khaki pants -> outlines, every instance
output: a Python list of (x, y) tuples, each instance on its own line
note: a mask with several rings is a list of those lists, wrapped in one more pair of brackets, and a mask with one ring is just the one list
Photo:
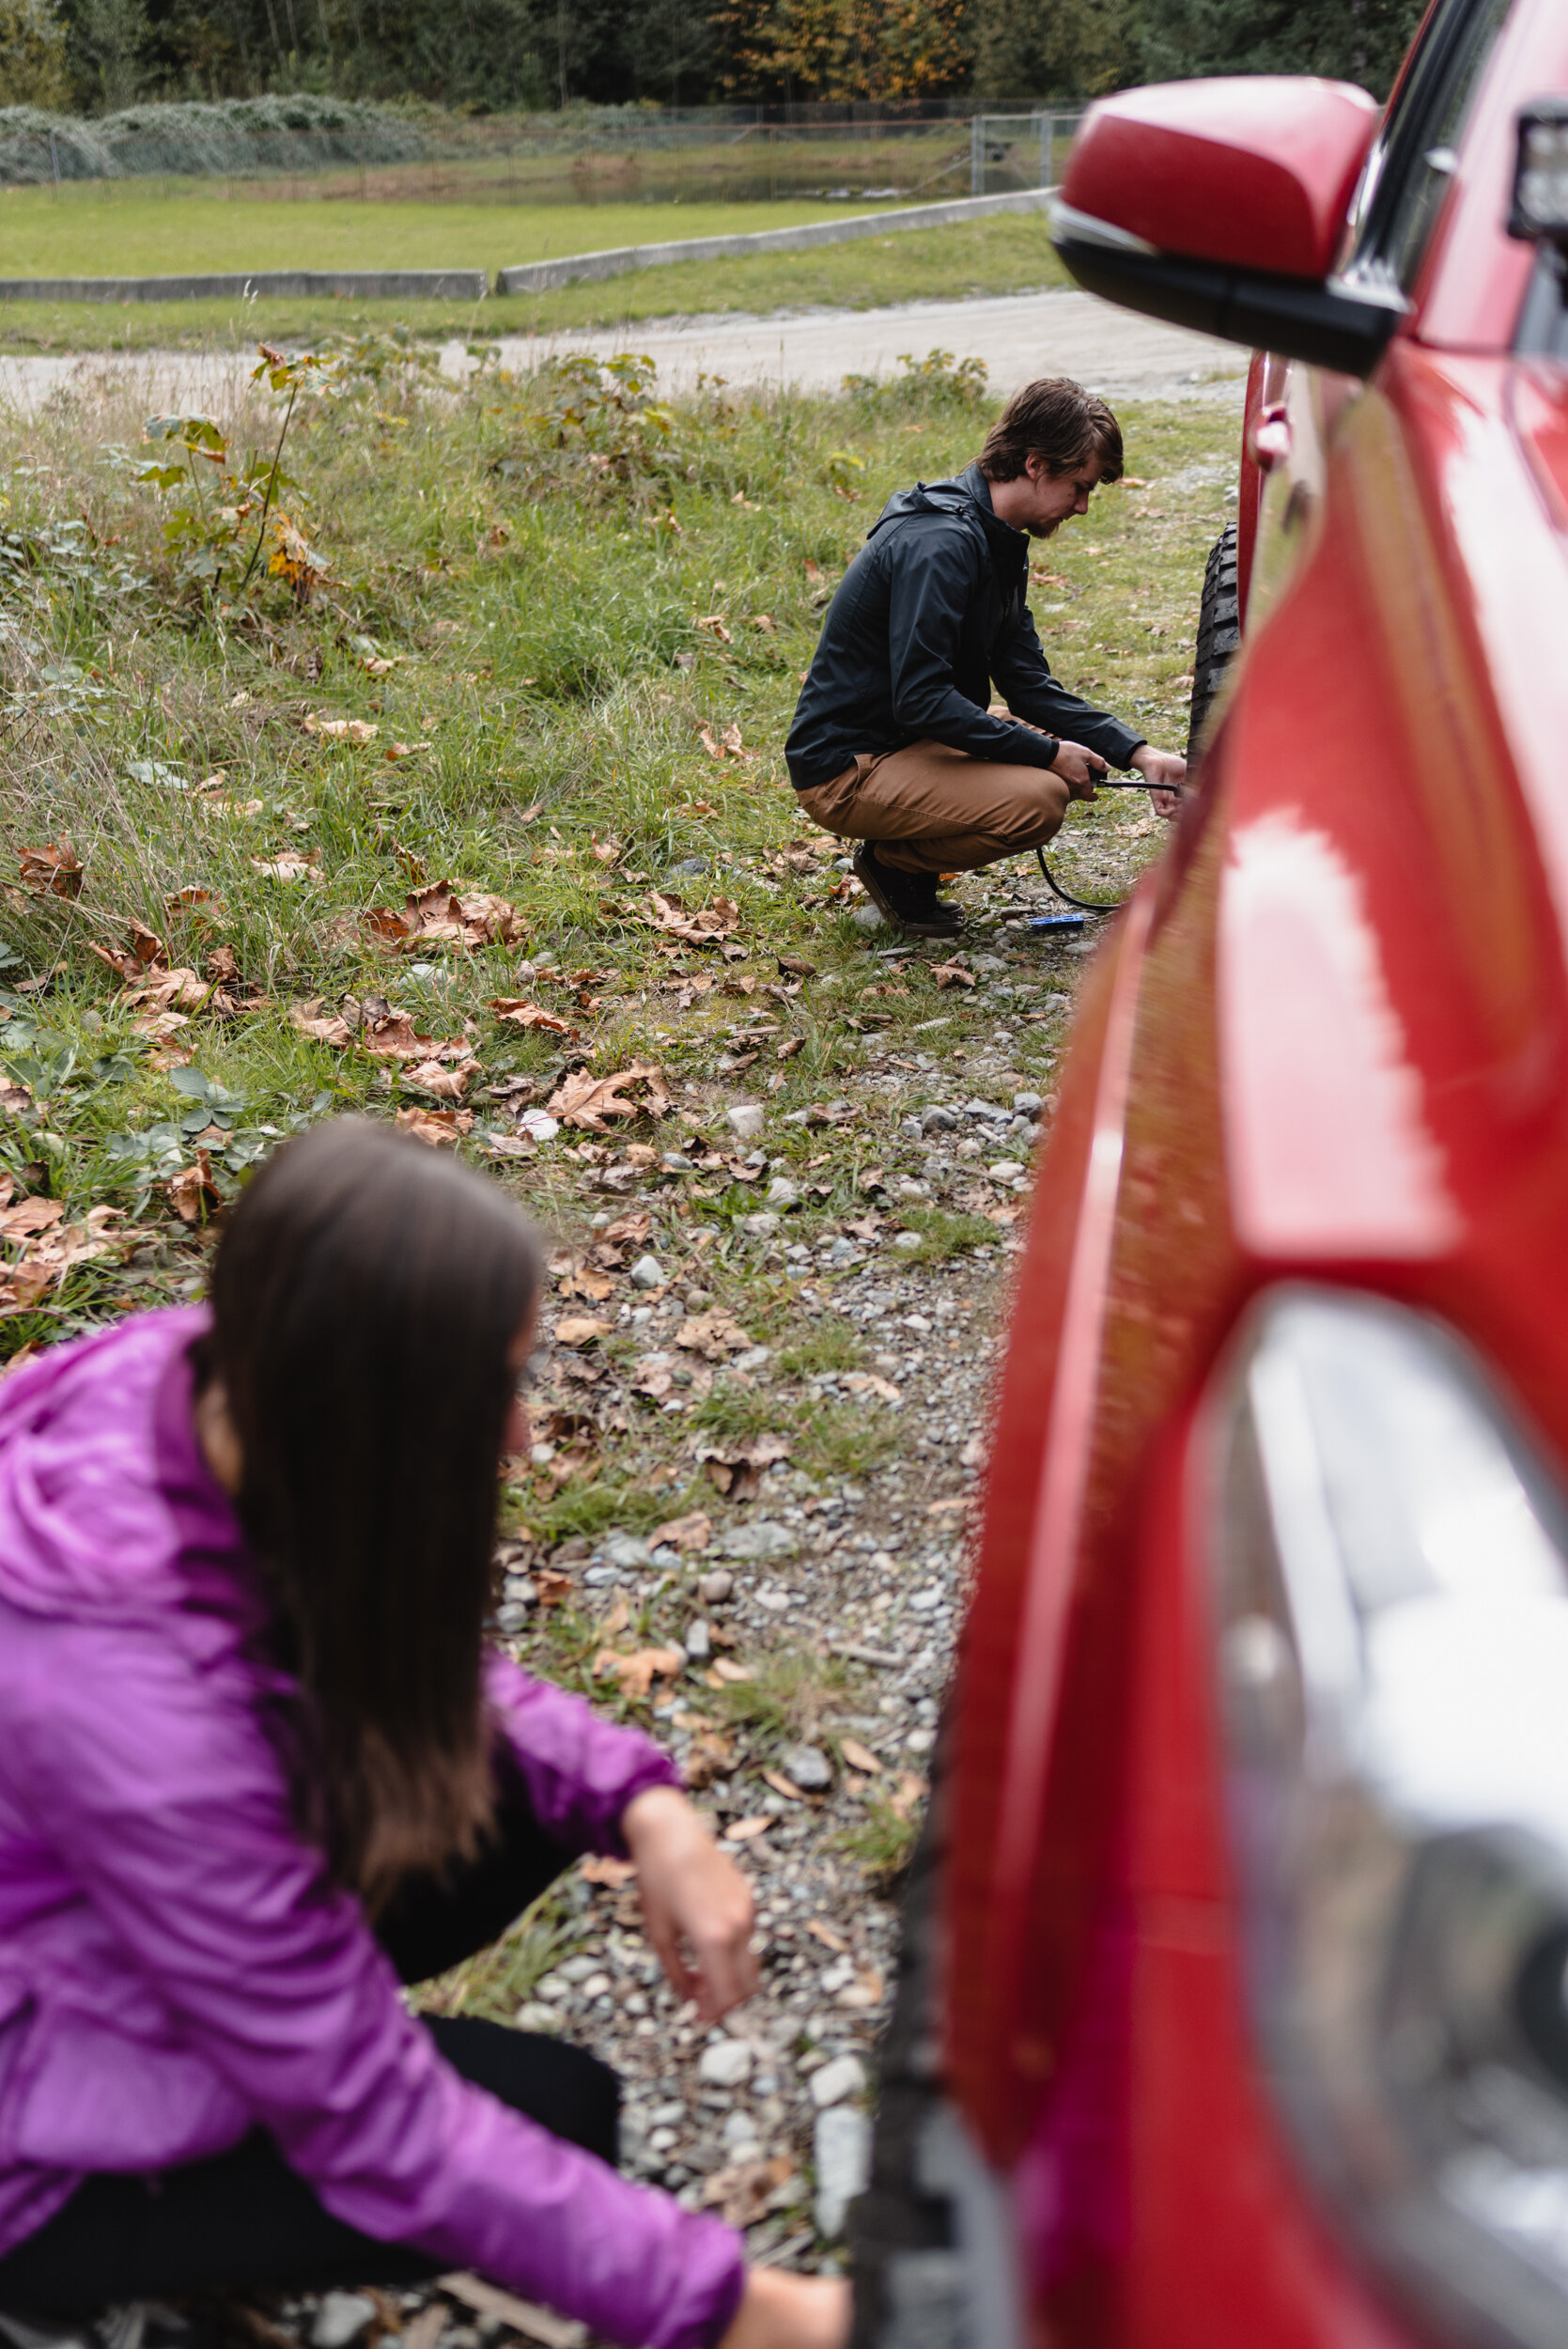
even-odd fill
[(1063, 779), (1039, 767), (984, 762), (926, 739), (889, 754), (857, 754), (854, 764), (831, 781), (798, 792), (800, 803), (814, 822), (841, 837), (876, 842), (879, 863), (908, 873), (957, 872), (980, 867), (1043, 845), (1059, 831), (1068, 803), (1069, 786)]

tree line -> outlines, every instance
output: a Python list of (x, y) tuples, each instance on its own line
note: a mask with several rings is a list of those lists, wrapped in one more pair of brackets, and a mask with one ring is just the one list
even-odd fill
[(473, 109), (554, 108), (581, 102), (673, 105), (1038, 98), (1071, 101), (1137, 82), (1221, 71), (1291, 71), (1330, 74), (1385, 92), (1420, 12), (1421, 0), (0, 0), (0, 103), (91, 112), (117, 111), (146, 99), (242, 97), (285, 90), (380, 100), (413, 97)]

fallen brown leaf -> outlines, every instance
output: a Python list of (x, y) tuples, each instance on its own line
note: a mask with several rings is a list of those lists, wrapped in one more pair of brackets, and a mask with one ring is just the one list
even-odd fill
[(558, 1343), (570, 1347), (583, 1346), (610, 1334), (612, 1324), (595, 1316), (578, 1315), (565, 1317), (557, 1324), (554, 1334)]
[(689, 910), (678, 896), (654, 891), (649, 896), (647, 919), (661, 933), (695, 945), (714, 944), (737, 930), (741, 919), (737, 902), (721, 896), (696, 911)]
[(645, 1648), (625, 1656), (612, 1649), (601, 1649), (595, 1657), (591, 1672), (596, 1678), (611, 1672), (619, 1680), (622, 1696), (637, 1703), (647, 1699), (654, 1677), (675, 1677), (685, 1669), (686, 1657), (682, 1650), (675, 1648)]
[(741, 1843), (754, 1840), (767, 1833), (774, 1823), (772, 1814), (757, 1814), (733, 1822), (724, 1829), (724, 1840), (734, 1843)]
[(524, 999), (492, 998), (489, 1006), (500, 1021), (524, 1029), (537, 1029), (572, 1037), (578, 1033), (567, 1020), (541, 1006)]
[(461, 1100), (473, 1078), (479, 1070), (478, 1061), (471, 1059), (453, 1066), (443, 1066), (439, 1060), (432, 1059), (404, 1068), (402, 1081), (405, 1085), (428, 1094), (439, 1099)]
[[(547, 1104), (548, 1113), (581, 1128), (597, 1132), (608, 1131), (605, 1121), (609, 1117), (661, 1116), (671, 1104), (662, 1071), (657, 1064), (638, 1064), (598, 1080), (585, 1070), (576, 1070), (567, 1075)], [(645, 1097), (638, 1103), (621, 1098), (624, 1088), (639, 1083), (645, 1088)]]
[(851, 1736), (840, 1739), (840, 1750), (844, 1760), (851, 1767), (872, 1776), (880, 1775), (882, 1766), (878, 1759), (859, 1740)]
[(815, 1919), (808, 1921), (807, 1932), (831, 1951), (840, 1954), (847, 1952), (851, 1944), (842, 1934), (820, 1920)]
[(611, 1855), (588, 1854), (580, 1862), (580, 1874), (589, 1883), (617, 1890), (635, 1878), (638, 1871), (634, 1862), (618, 1859)]
[(22, 884), (34, 894), (73, 898), (80, 893), (83, 881), (83, 868), (69, 839), (63, 836), (58, 843), (23, 849), (19, 858)]
[(210, 1163), (206, 1150), (198, 1150), (192, 1164), (166, 1180), (163, 1187), (180, 1220), (189, 1224), (198, 1223), (210, 1209), (222, 1203), (211, 1179)]
[(949, 963), (934, 963), (929, 966), (931, 975), (939, 990), (956, 985), (972, 989), (976, 983), (974, 974), (955, 961)]
[(741, 1684), (755, 1678), (752, 1668), (741, 1665), (729, 1658), (721, 1657), (715, 1659), (712, 1670), (719, 1683)]
[(376, 939), (398, 951), (425, 951), (444, 946), (466, 948), (520, 941), (522, 926), (513, 904), (498, 896), (482, 893), (459, 894), (448, 879), (421, 891), (409, 893), (401, 912), (383, 907), (372, 908), (364, 917), (365, 926)]
[(791, 1447), (790, 1439), (766, 1434), (745, 1444), (733, 1441), (724, 1445), (698, 1444), (695, 1456), (719, 1492), (738, 1502), (755, 1498), (767, 1469), (788, 1456)]
[(339, 719), (322, 718), (315, 713), (308, 713), (303, 723), (306, 733), (329, 739), (347, 740), (356, 744), (363, 744), (375, 739), (380, 733), (378, 724), (356, 719)]
[(275, 859), (268, 860), (254, 858), (250, 860), (252, 869), (261, 876), (285, 883), (291, 883), (318, 877), (317, 866), (308, 858), (294, 850), (286, 850)]
[(764, 1781), (771, 1788), (791, 1801), (803, 1801), (805, 1797), (801, 1790), (783, 1772), (768, 1766), (761, 1773)]
[(786, 2155), (779, 2155), (768, 2159), (736, 2164), (711, 2173), (703, 2187), (703, 2204), (717, 2208), (724, 2223), (736, 2229), (751, 2226), (766, 2216), (773, 2198), (796, 2174), (792, 2159)]
[(660, 1525), (649, 1536), (650, 1547), (671, 1546), (684, 1553), (703, 1550), (708, 1547), (712, 1532), (712, 1520), (706, 1512), (695, 1512)]
[(733, 637), (722, 614), (716, 613), (695, 618), (693, 624), (696, 628), (712, 633), (718, 641), (726, 644), (733, 643)]
[(58, 1200), (39, 1196), (27, 1196), (0, 1213), (0, 1236), (9, 1241), (21, 1240), (63, 1221), (65, 1215), (65, 1204)]
[(749, 1350), (753, 1342), (749, 1333), (723, 1309), (715, 1309), (706, 1314), (688, 1319), (676, 1330), (675, 1342), (680, 1347), (697, 1352), (710, 1361), (722, 1361), (728, 1352), (743, 1352)]
[(352, 1033), (346, 1019), (340, 1015), (318, 1016), (319, 998), (312, 1002), (291, 1005), (289, 1017), (292, 1024), (300, 1033), (338, 1049), (346, 1048), (352, 1042)]
[(395, 1125), (417, 1140), (432, 1146), (451, 1146), (472, 1130), (474, 1120), (473, 1112), (427, 1111), (412, 1104), (396, 1112)]

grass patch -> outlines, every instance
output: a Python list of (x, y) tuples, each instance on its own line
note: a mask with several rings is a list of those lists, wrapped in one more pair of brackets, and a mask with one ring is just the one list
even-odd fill
[(225, 195), (221, 182), (107, 180), (52, 188), (8, 190), (3, 197), (7, 276), (116, 276), (256, 270), (471, 267), (489, 269), (616, 246), (790, 226), (843, 215), (845, 206), (806, 200), (730, 204), (516, 205), (420, 200), (303, 202), (287, 196)]
[[(650, 1247), (676, 1286), (700, 1285), (781, 1357), (750, 1389), (691, 1356), (679, 1428), (747, 1436), (792, 1424), (809, 1474), (855, 1475), (897, 1439), (893, 1416), (797, 1386), (856, 1360), (856, 1341), (799, 1313), (792, 1279), (853, 1221), (885, 1246), (902, 1221), (932, 1253), (996, 1237), (966, 1204), (961, 1159), (943, 1196), (869, 1206), (856, 1170), (922, 1171), (902, 1114), (944, 1089), (987, 1082), (1003, 1037), (1017, 1079), (1047, 1093), (1076, 963), (1008, 941), (993, 912), (1018, 884), (1006, 871), (959, 885), (989, 962), (972, 990), (934, 987), (935, 947), (890, 961), (846, 919), (837, 847), (800, 818), (781, 749), (826, 595), (891, 489), (960, 466), (979, 445), (995, 403), (945, 369), (873, 396), (752, 397), (722, 388), (669, 409), (607, 377), (495, 379), (439, 391), (380, 343), (295, 412), (282, 496), (314, 570), (267, 521), (269, 558), (240, 586), (258, 513), (213, 504), (210, 465), (193, 492), (135, 478), (149, 459), (133, 391), (100, 386), (59, 397), (38, 427), (0, 418), (0, 1073), (8, 1082), (0, 1159), (17, 1192), (54, 1197), (83, 1239), (68, 1262), (29, 1247), (0, 1279), (0, 1351), (198, 1286), (209, 1221), (283, 1134), (335, 1110), (458, 1121), (448, 1131), (566, 1234), (644, 1204)], [(1230, 413), (1128, 407), (1129, 463), (1154, 486), (1109, 491), (1038, 558), (1051, 578), (1041, 627), (1060, 670), (1168, 742), (1180, 739), (1199, 580), (1223, 506)], [(659, 1397), (635, 1392), (605, 1426), (596, 1471), (519, 1501), (551, 1537), (672, 1514), (670, 1489), (638, 1483), (670, 1424)], [(672, 1111), (532, 1145), (517, 1116), (573, 1072), (602, 1073), (657, 1062)], [(759, 1196), (726, 1171), (726, 1102), (763, 1099), (769, 1154), (801, 1187), (800, 1207), (769, 1240), (745, 1229)], [(504, 929), (401, 949), (377, 910), (440, 881), (515, 909)], [(603, 1382), (562, 1380), (559, 1408), (587, 1414), (685, 1315), (672, 1293), (672, 1317), (613, 1326)], [(1122, 796), (1072, 817), (1124, 879), (1161, 841)], [(721, 910), (727, 957), (659, 931), (654, 891)], [(232, 464), (275, 444), (279, 408), (260, 393), (233, 424)], [(399, 1014), (446, 1057), (427, 1066), (376, 1050), (375, 1020)], [(521, 995), (557, 1024), (520, 1033), (490, 1007)], [(85, 1252), (92, 1209), (115, 1210), (109, 1252)], [(144, 971), (135, 925), (158, 950)]]
[(920, 1828), (920, 1815), (907, 1816), (886, 1798), (872, 1793), (866, 1797), (863, 1818), (833, 1839), (833, 1847), (860, 1868), (871, 1886), (885, 1892), (891, 1890), (908, 1864)]
[[(791, 254), (676, 264), (533, 295), (489, 298), (482, 304), (291, 300), (122, 303), (0, 303), (0, 349), (25, 351), (248, 348), (256, 336), (287, 343), (397, 329), (435, 340), (593, 330), (619, 334), (642, 321), (698, 313), (770, 313), (824, 306), (862, 309), (906, 302), (1027, 292), (1067, 283), (1038, 214), (1001, 217)], [(605, 226), (608, 208), (586, 208), (569, 231), (549, 226), (567, 207), (521, 216), (494, 207), (471, 208), (484, 233), (458, 231), (458, 206), (343, 207), (342, 213), (380, 215), (378, 233), (359, 251), (349, 216), (333, 232), (352, 253), (326, 252), (317, 239), (319, 215), (337, 220), (337, 209), (282, 204), (255, 208), (271, 218), (264, 249), (284, 255), (274, 262), (237, 246), (227, 259), (197, 262), (187, 245), (147, 247), (163, 255), (145, 273), (198, 268), (381, 266), (496, 267), (544, 256), (509, 232), (513, 220), (537, 221), (552, 253), (778, 225), (811, 207), (712, 207), (718, 226), (694, 226), (698, 208), (624, 208), (636, 221), (612, 231)], [(99, 241), (81, 236), (46, 267), (8, 259), (7, 274), (120, 274), (132, 270), (113, 241), (113, 206)], [(406, 212), (420, 219), (419, 239), (405, 241), (398, 224)], [(165, 207), (174, 232), (186, 207), (182, 200)], [(35, 193), (5, 196), (7, 222), (14, 206)]]

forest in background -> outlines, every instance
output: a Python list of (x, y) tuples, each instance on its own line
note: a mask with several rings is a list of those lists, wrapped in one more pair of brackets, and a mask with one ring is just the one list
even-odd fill
[(1221, 71), (1311, 71), (1354, 80), (1383, 95), (1421, 12), (1421, 0), (0, 0), (0, 105), (102, 115), (158, 99), (210, 100), (293, 92), (386, 101), (410, 97), (477, 112), (593, 104), (696, 105), (709, 102), (898, 101), (952, 98), (1077, 100), (1132, 83)]

